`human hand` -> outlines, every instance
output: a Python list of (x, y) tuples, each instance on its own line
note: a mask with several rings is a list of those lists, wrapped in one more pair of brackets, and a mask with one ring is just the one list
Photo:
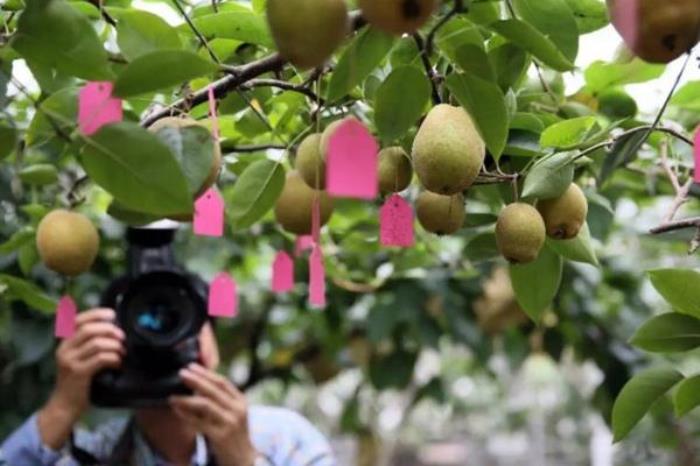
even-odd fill
[(191, 364), (179, 372), (183, 381), (195, 393), (191, 396), (175, 396), (170, 398), (170, 404), (176, 415), (206, 437), (220, 466), (251, 466), (255, 463), (256, 452), (249, 435), (247, 412), (247, 403), (243, 394), (226, 378), (198, 364)]
[(44, 408), (40, 411), (38, 419), (40, 433), (45, 444), (56, 449), (63, 446), (69, 436), (73, 426), (88, 407), (90, 386), (93, 376), (98, 372), (107, 368), (115, 368), (119, 366), (125, 353), (124, 342), (125, 336), (122, 330), (114, 324), (115, 312), (110, 309), (95, 309), (78, 314), (76, 321), (76, 331), (73, 336), (61, 342), (56, 352), (57, 378), (53, 393)]

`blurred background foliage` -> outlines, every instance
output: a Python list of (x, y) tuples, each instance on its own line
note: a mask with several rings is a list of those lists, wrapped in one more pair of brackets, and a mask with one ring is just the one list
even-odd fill
[[(575, 164), (574, 178), (585, 189), (590, 205), (588, 224), (599, 266), (566, 260), (559, 292), (536, 326), (520, 309), (512, 289), (506, 263), (497, 254), (493, 230), (499, 209), (513, 198), (510, 184), (487, 184), (468, 191), (466, 225), (456, 236), (436, 237), (418, 229), (416, 247), (401, 250), (381, 248), (378, 243), (379, 202), (340, 201), (323, 237), (328, 279), (328, 306), (321, 311), (307, 306), (307, 251), (295, 260), (297, 285), (293, 293), (277, 296), (270, 293), (271, 264), (277, 250), (294, 251), (294, 237), (283, 232), (263, 206), (255, 206), (260, 220), (229, 227), (223, 239), (195, 237), (184, 224), (176, 239), (179, 260), (208, 280), (223, 269), (232, 273), (239, 285), (240, 315), (233, 320), (220, 320), (217, 329), (226, 371), (254, 402), (277, 403), (299, 409), (333, 437), (342, 457), (359, 464), (480, 464), (607, 464), (615, 456), (615, 464), (696, 464), (700, 414), (674, 420), (670, 403), (659, 403), (629, 440), (612, 448), (608, 424), (613, 400), (633, 373), (658, 358), (690, 371), (700, 369), (692, 354), (670, 358), (642, 353), (626, 343), (642, 322), (669, 307), (650, 286), (645, 270), (661, 267), (695, 267), (698, 256), (687, 256), (689, 230), (654, 237), (647, 231), (662, 222), (675, 193), (659, 162), (659, 149), (666, 144), (671, 162), (683, 177), (692, 171), (692, 148), (670, 135), (656, 131), (638, 152), (630, 152), (634, 134), (588, 154)], [(69, 287), (83, 309), (96, 305), (107, 282), (124, 271), (124, 216), (108, 210), (113, 197), (98, 185), (82, 181), (83, 171), (76, 159), (80, 144), (65, 141), (35, 107), (49, 108), (69, 135), (73, 129), (78, 80), (35, 63), (25, 64), (12, 48), (0, 49), (0, 138), (4, 138), (0, 185), (0, 436), (6, 435), (45, 401), (53, 381), (53, 311), (57, 297)], [(491, 57), (509, 123), (500, 169), (513, 173), (552, 151), (541, 144), (545, 129), (566, 119), (590, 126), (573, 142), (574, 150), (584, 150), (624, 131), (649, 124), (656, 114), (637, 111), (651, 106), (626, 93), (626, 85), (654, 81), (665, 67), (646, 64), (621, 52), (613, 63), (597, 62), (577, 71), (585, 83), (575, 92), (566, 91), (562, 73), (544, 66), (540, 80), (527, 47), (493, 33), (488, 24), (509, 14), (504, 1), (473, 1), (467, 13), (457, 14), (437, 33), (434, 66), (444, 76), (465, 65), (456, 50), (476, 37)], [(219, 105), (225, 163), (218, 185), (234, 211), (241, 194), (234, 189), (250, 164), (266, 159), (286, 161), (287, 147), (314, 124), (313, 103), (300, 93), (260, 86), (226, 96)], [(100, 255), (91, 272), (68, 283), (41, 265), (34, 244), (34, 228), (48, 209), (73, 203), (99, 226), (102, 240)], [(360, 53), (350, 67), (368, 70), (347, 88), (333, 91), (333, 72), (320, 78), (319, 95), (338, 92), (338, 100), (322, 110), (321, 125), (349, 112), (375, 128), (375, 100), (381, 84), (397, 66), (423, 66), (413, 38), (376, 38), (366, 42), (381, 57), (374, 62)], [(671, 103), (661, 125), (688, 136), (700, 121), (700, 84), (685, 82)], [(269, 55), (270, 46), (233, 37), (212, 27), (211, 45), (232, 66)], [(126, 118), (135, 122), (153, 101), (164, 103), (210, 84), (210, 78), (193, 79), (186, 88), (173, 87), (127, 100)], [(112, 30), (91, 2), (71, 1), (70, 5), (90, 17), (111, 54), (114, 70), (123, 67)], [(602, 2), (563, 2), (586, 13), (577, 16), (580, 33), (591, 32), (608, 24)], [(166, 1), (105, 0), (107, 11), (118, 17), (127, 9), (148, 8), (173, 14)], [(3, 44), (9, 42), (23, 0), (7, 0), (2, 6)], [(264, 1), (220, 3), (223, 13), (245, 7), (261, 18)], [(181, 24), (176, 31), (185, 44), (206, 58), (191, 32)], [(194, 18), (214, 16), (209, 3), (188, 7)], [(299, 84), (304, 76), (286, 67), (274, 77)], [(338, 74), (346, 49), (360, 45), (352, 38), (334, 58)], [(415, 125), (397, 141), (410, 150)], [(190, 114), (208, 123), (206, 105), (199, 105)], [(695, 196), (682, 212), (690, 216), (699, 212)], [(428, 29), (451, 8), (447, 1)], [(412, 200), (418, 193), (417, 182), (405, 195)], [(476, 103), (484, 109), (495, 103), (485, 100)], [(274, 130), (258, 119), (256, 108)]]

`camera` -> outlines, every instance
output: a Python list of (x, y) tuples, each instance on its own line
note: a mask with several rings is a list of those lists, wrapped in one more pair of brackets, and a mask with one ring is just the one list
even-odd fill
[(198, 276), (189, 273), (176, 263), (173, 250), (174, 228), (129, 228), (126, 235), (128, 244), (127, 273), (113, 281), (103, 293), (101, 301), (102, 306), (116, 309), (117, 324), (125, 333), (126, 354), (119, 369), (104, 370), (94, 377), (91, 388), (91, 401), (95, 406), (128, 408), (164, 405), (170, 395), (191, 393), (179, 378), (179, 370), (190, 363), (199, 361), (199, 333), (207, 318), (206, 302), (207, 286)]

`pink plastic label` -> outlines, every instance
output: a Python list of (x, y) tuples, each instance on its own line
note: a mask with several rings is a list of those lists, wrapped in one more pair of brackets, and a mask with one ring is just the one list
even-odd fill
[(641, 0), (617, 0), (613, 5), (612, 16), (615, 20), (616, 25), (620, 34), (628, 44), (634, 46), (638, 44), (640, 37), (640, 30), (639, 26), (640, 16), (640, 4)]
[(236, 283), (227, 273), (221, 273), (214, 278), (210, 285), (208, 303), (208, 312), (210, 316), (217, 317), (235, 317), (237, 313), (237, 307), (238, 303)]
[(75, 301), (69, 295), (64, 295), (59, 301), (57, 305), (55, 320), (55, 336), (62, 339), (69, 338), (74, 335), (76, 327), (77, 307)]
[(327, 160), (327, 190), (332, 196), (365, 199), (374, 199), (378, 193), (378, 146), (374, 138), (363, 124), (357, 120), (351, 119), (341, 124), (330, 139)]
[(212, 133), (215, 139), (215, 143), (218, 143), (220, 139), (220, 133), (218, 120), (217, 109), (217, 105), (213, 89), (210, 85), (208, 92), (209, 112), (212, 124)]
[(304, 252), (313, 248), (314, 242), (312, 235), (301, 235), (296, 238), (295, 247), (295, 256), (300, 257)]
[(272, 287), (273, 292), (278, 293), (283, 293), (291, 291), (294, 286), (294, 266), (293, 261), (289, 255), (284, 251), (279, 251), (276, 256), (273, 264)]
[(224, 200), (216, 189), (211, 188), (195, 201), (194, 210), (195, 208), (193, 227), (195, 234), (203, 236), (221, 237), (224, 232)]
[(383, 246), (391, 246), (410, 247), (414, 245), (414, 216), (412, 207), (399, 195), (393, 194), (387, 200), (380, 210), (380, 241)]
[(83, 135), (89, 136), (95, 133), (103, 126), (112, 123), (120, 122), (123, 118), (122, 103), (120, 99), (112, 97), (113, 82), (89, 82), (79, 91), (78, 106), (78, 117), (79, 129)]
[(312, 306), (321, 307), (325, 307), (326, 303), (326, 293), (325, 272), (325, 268), (323, 260), (323, 255), (320, 246), (317, 244), (313, 246), (312, 252), (309, 258), (309, 302)]
[(700, 125), (695, 133), (694, 146), (694, 156), (695, 160), (694, 175), (694, 183), (700, 183)]

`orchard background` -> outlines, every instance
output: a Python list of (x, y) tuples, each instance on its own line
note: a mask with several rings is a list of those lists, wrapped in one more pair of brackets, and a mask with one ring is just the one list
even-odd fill
[[(445, 1), (417, 33), (393, 37), (367, 25), (350, 1), (352, 31), (324, 67), (297, 70), (278, 55), (265, 16), (265, 1), (1, 0), (0, 11), (0, 333), (0, 434), (4, 436), (41, 405), (53, 381), (53, 315), (58, 298), (69, 289), (82, 309), (94, 306), (109, 280), (124, 271), (124, 225), (151, 221), (164, 211), (191, 210), (191, 192), (174, 189), (209, 167), (208, 155), (192, 146), (184, 155), (152, 150), (144, 127), (164, 116), (187, 114), (210, 128), (208, 89), (214, 88), (224, 163), (217, 184), (228, 206), (225, 238), (198, 237), (184, 224), (178, 236), (178, 256), (208, 280), (223, 269), (236, 277), (240, 296), (239, 316), (218, 325), (226, 371), (257, 402), (278, 403), (299, 409), (333, 437), (345, 464), (586, 464), (691, 465), (700, 463), (700, 415), (692, 410), (700, 401), (700, 368), (692, 350), (700, 345), (700, 274), (696, 271), (700, 232), (697, 185), (693, 185), (693, 133), (700, 120), (700, 88), (697, 55), (685, 54), (670, 65), (645, 63), (623, 48), (610, 27), (606, 4), (597, 0)], [(380, 247), (378, 214), (382, 201), (339, 200), (322, 236), (327, 277), (327, 307), (318, 310), (308, 305), (306, 252), (295, 259), (295, 291), (279, 296), (270, 291), (271, 264), (277, 250), (294, 251), (295, 236), (283, 231), (271, 213), (302, 138), (340, 118), (352, 115), (367, 125), (382, 146), (401, 145), (409, 152), (422, 119), (439, 101), (465, 107), (489, 148), (485, 166), (473, 187), (466, 191), (466, 221), (458, 233), (440, 238), (416, 226), (416, 246), (404, 249)], [(548, 240), (538, 259), (530, 265), (511, 266), (498, 255), (493, 227), (502, 208), (520, 195), (528, 202), (558, 195), (573, 180), (584, 190), (589, 204), (587, 225), (574, 241)], [(35, 246), (35, 228), (47, 212), (66, 206), (88, 215), (102, 236), (99, 255), (90, 272), (69, 281), (42, 265)], [(111, 80), (124, 98), (124, 122), (86, 137), (77, 129), (77, 98), (86, 81)], [(416, 178), (402, 196), (413, 202), (421, 189)], [(141, 177), (143, 166), (164, 167)], [(90, 153), (91, 139), (106, 150)]]

